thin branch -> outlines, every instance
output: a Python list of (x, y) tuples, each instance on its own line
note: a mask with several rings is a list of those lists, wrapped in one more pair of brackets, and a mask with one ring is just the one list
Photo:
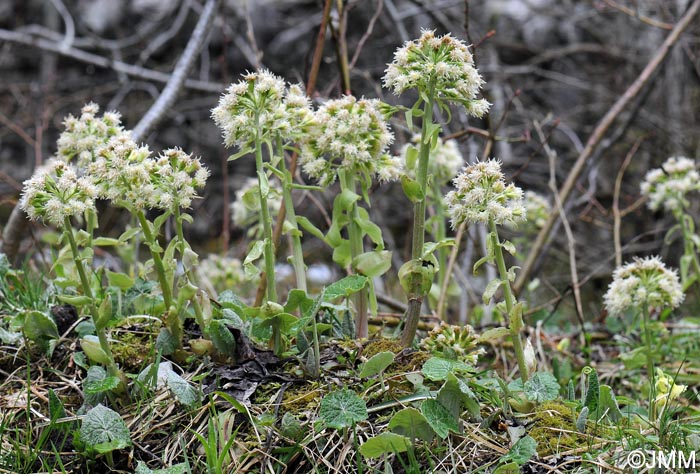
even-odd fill
[(619, 206), (619, 199), (623, 177), (626, 170), (631, 162), (632, 158), (638, 149), (644, 138), (642, 137), (637, 140), (627, 154), (617, 174), (614, 187), (613, 204), (612, 210), (614, 219), (613, 227), (615, 258), (616, 267), (622, 266), (621, 224), (621, 214)]
[[(558, 198), (564, 207), (587, 161), (591, 157), (610, 127), (626, 107), (639, 93), (648, 82), (666, 57), (683, 32), (690, 24), (700, 9), (700, 0), (695, 0), (675, 27), (670, 33), (641, 73), (601, 120), (597, 125), (588, 140), (584, 149), (578, 157), (558, 194)], [(559, 218), (559, 210), (554, 208), (547, 221), (539, 233), (529, 253), (514, 287), (516, 293), (520, 292), (530, 277), (538, 257), (549, 237), (552, 228)]]
[(132, 139), (137, 142), (145, 138), (146, 134), (161, 121), (166, 112), (171, 108), (181, 90), (186, 78), (194, 63), (203, 45), (206, 38), (211, 31), (210, 27), (216, 14), (220, 0), (208, 0), (195, 27), (191, 37), (170, 78), (160, 96), (134, 128), (132, 132)]
[[(131, 76), (162, 83), (166, 83), (171, 79), (171, 75), (150, 69), (145, 68), (110, 59), (72, 47), (63, 49), (56, 42), (26, 34), (22, 32), (0, 29), (0, 40), (32, 47), (62, 55), (79, 61), (126, 74)], [(184, 87), (194, 90), (219, 93), (225, 89), (224, 84), (187, 79), (184, 83)]]
[(63, 40), (60, 45), (60, 49), (66, 49), (71, 47), (75, 39), (75, 24), (71, 15), (69, 11), (65, 5), (61, 0), (50, 0), (51, 3), (61, 16), (64, 22), (66, 29), (65, 35)]

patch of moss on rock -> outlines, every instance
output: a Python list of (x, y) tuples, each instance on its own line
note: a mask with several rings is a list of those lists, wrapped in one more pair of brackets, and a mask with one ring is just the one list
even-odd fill
[(552, 401), (541, 404), (537, 407), (534, 415), (534, 422), (532, 427), (529, 431), (529, 435), (537, 441), (537, 451), (540, 457), (544, 457), (561, 453), (585, 445), (586, 441), (586, 436), (577, 432), (574, 422), (572, 409), (563, 403), (556, 401)]
[(362, 355), (368, 359), (377, 354), (381, 352), (390, 352), (397, 354), (403, 350), (403, 345), (399, 341), (394, 339), (381, 338), (374, 340), (370, 341), (363, 349)]

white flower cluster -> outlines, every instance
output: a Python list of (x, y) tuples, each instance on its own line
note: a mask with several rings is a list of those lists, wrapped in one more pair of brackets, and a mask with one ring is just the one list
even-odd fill
[(155, 207), (165, 210), (174, 210), (174, 208), (189, 208), (193, 199), (197, 197), (196, 189), (203, 188), (210, 173), (208, 169), (203, 166), (199, 158), (195, 158), (178, 148), (164, 150), (156, 161), (154, 173), (151, 178), (160, 193), (160, 200)]
[(648, 171), (641, 186), (641, 193), (649, 198), (648, 206), (651, 210), (656, 211), (663, 207), (666, 211), (673, 211), (680, 210), (689, 204), (685, 197), (690, 192), (700, 190), (700, 175), (693, 160), (683, 157), (671, 157), (659, 168)]
[[(432, 176), (435, 184), (441, 186), (446, 184), (455, 177), (458, 172), (464, 165), (464, 159), (459, 149), (457, 141), (452, 139), (444, 141), (440, 137), (434, 147), (430, 151), (430, 158), (428, 168), (428, 174)], [(417, 152), (412, 158), (408, 152), (411, 146), (415, 151), (420, 141), (420, 135), (414, 135), (412, 139), (412, 144), (407, 144), (402, 148), (400, 157), (404, 170), (409, 177), (415, 178), (417, 170)]]
[(111, 138), (124, 135), (128, 136), (129, 132), (123, 129), (119, 112), (105, 112), (102, 117), (96, 117), (100, 107), (92, 102), (83, 106), (79, 119), (69, 114), (63, 122), (65, 129), (61, 134), (57, 142), (57, 158), (69, 162), (74, 159), (77, 166), (80, 170), (84, 170), (97, 158), (100, 148), (106, 145)]
[(476, 99), (484, 81), (475, 67), (473, 58), (464, 42), (454, 38), (448, 34), (441, 37), (435, 36), (434, 31), (425, 30), (418, 40), (407, 42), (395, 52), (394, 61), (385, 69), (384, 86), (393, 90), (397, 95), (413, 87), (426, 94), (433, 85), (439, 99), (454, 101), (463, 104), (471, 115), (481, 118), (488, 110), (490, 105), (485, 99)]
[(241, 261), (237, 258), (226, 256), (222, 256), (215, 254), (209, 254), (207, 257), (201, 260), (196, 268), (196, 274), (199, 286), (215, 297), (220, 293), (226, 290), (234, 290), (238, 296), (244, 296), (253, 292), (258, 281), (248, 279), (245, 274)]
[(524, 194), (524, 202), (526, 221), (533, 224), (536, 229), (541, 229), (545, 224), (551, 212), (551, 206), (548, 200), (537, 192), (527, 190)]
[(286, 89), (284, 80), (266, 70), (246, 74), (241, 81), (230, 85), (226, 93), (220, 98), (219, 105), (212, 110), (212, 116), (216, 124), (222, 131), (225, 144), (230, 147), (235, 145), (241, 148), (252, 146), (256, 139), (274, 138), (278, 135), (286, 140), (295, 139), (307, 128), (312, 118), (312, 113), (309, 100), (299, 86), (293, 85)]
[(398, 179), (400, 175), (400, 164), (398, 159), (390, 156), (385, 152), (394, 139), (379, 108), (380, 104), (379, 100), (357, 99), (351, 95), (342, 98), (328, 101), (315, 112), (314, 124), (306, 139), (302, 141), (300, 158), (304, 171), (323, 185), (329, 185), (335, 181), (338, 169), (353, 173), (362, 173), (369, 176), (376, 175), (380, 181), (389, 181)]
[(46, 222), (59, 226), (63, 226), (65, 218), (80, 217), (88, 210), (95, 208), (95, 199), (97, 195), (97, 189), (92, 180), (86, 177), (79, 177), (74, 166), (68, 163), (55, 159), (51, 159), (43, 166), (37, 170), (31, 178), (24, 182), (24, 187), (20, 205), (31, 219), (41, 219)]
[[(261, 208), (260, 202), (258, 180), (255, 178), (248, 178), (242, 187), (235, 192), (235, 199), (231, 204), (231, 214), (232, 222), (237, 226), (242, 228), (255, 225), (259, 222), (261, 216), (260, 212)], [(268, 205), (272, 219), (278, 214), (282, 204), (282, 197), (280, 192), (275, 188), (271, 188), (268, 197)]]
[(522, 190), (513, 184), (506, 184), (501, 168), (501, 162), (495, 159), (475, 163), (465, 168), (453, 181), (455, 189), (447, 194), (448, 213), (451, 217), (453, 228), (464, 222), (471, 223), (481, 222), (487, 224), (491, 218), (497, 224), (503, 224), (523, 219), (525, 215), (525, 209), (522, 202), (523, 194)]
[(655, 256), (642, 259), (636, 258), (631, 262), (617, 268), (613, 274), (613, 279), (604, 297), (604, 304), (610, 314), (617, 315), (628, 309), (638, 309), (645, 305), (650, 308), (654, 308), (667, 306), (674, 308), (682, 303), (684, 296), (677, 272), (666, 267), (659, 257)]

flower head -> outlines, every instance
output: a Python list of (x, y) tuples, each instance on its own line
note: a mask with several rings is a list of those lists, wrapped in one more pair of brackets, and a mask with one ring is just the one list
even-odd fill
[(523, 191), (512, 183), (506, 184), (500, 162), (494, 159), (485, 161), (476, 163), (465, 168), (453, 181), (455, 189), (447, 194), (448, 213), (451, 217), (453, 228), (464, 222), (473, 223), (477, 222), (488, 223), (491, 218), (497, 225), (524, 219), (525, 211), (522, 202)]
[(190, 207), (192, 200), (197, 197), (196, 189), (204, 187), (210, 171), (203, 166), (199, 158), (195, 158), (178, 148), (164, 150), (157, 159), (151, 179), (159, 195), (158, 202), (153, 206), (165, 210), (176, 208), (186, 208)]
[(478, 336), (470, 325), (458, 326), (441, 323), (440, 325), (431, 330), (427, 336), (420, 343), (423, 348), (433, 354), (449, 359), (463, 361), (472, 364), (476, 364), (478, 357), (484, 353), (483, 349), (478, 347)]
[(687, 385), (680, 385), (675, 383), (674, 379), (664, 373), (660, 368), (656, 368), (656, 376), (655, 389), (656, 397), (654, 401), (659, 416), (661, 416), (661, 410), (667, 405), (668, 401), (672, 401), (676, 399), (687, 389)]
[(94, 210), (97, 188), (89, 177), (78, 177), (75, 167), (68, 163), (53, 159), (38, 169), (30, 179), (24, 182), (24, 188), (20, 205), (31, 219), (41, 219), (46, 222), (59, 226), (63, 226), (65, 218), (82, 216), (88, 210)]
[[(219, 105), (212, 110), (212, 116), (216, 124), (221, 128), (224, 138), (224, 143), (228, 146), (236, 146), (243, 148), (253, 145), (256, 139), (264, 140), (266, 134), (289, 133), (292, 128), (285, 102), (285, 83), (281, 78), (266, 70), (246, 74), (241, 81), (230, 85), (225, 94), (220, 98)], [(296, 99), (296, 89), (293, 94)]]
[(330, 100), (317, 110), (311, 132), (303, 142), (300, 160), (306, 173), (313, 178), (319, 180), (322, 185), (328, 185), (333, 182), (339, 169), (354, 173), (363, 173), (367, 175), (377, 175), (380, 180), (396, 179), (399, 174), (399, 164), (397, 159), (389, 157), (386, 153), (387, 147), (393, 142), (393, 136), (379, 109), (381, 103), (377, 100), (357, 99), (352, 96), (346, 96), (340, 99)]
[[(434, 148), (430, 149), (430, 158), (428, 168), (428, 174), (432, 176), (435, 183), (441, 186), (446, 184), (455, 177), (458, 172), (464, 165), (464, 159), (458, 147), (457, 141), (452, 139), (444, 141), (438, 138)], [(403, 169), (410, 177), (415, 178), (417, 165), (417, 151), (416, 147), (420, 141), (420, 135), (415, 135), (412, 139), (412, 144), (408, 144), (403, 147), (401, 151), (401, 160), (403, 164)]]
[(435, 36), (434, 31), (425, 30), (418, 40), (407, 42), (395, 52), (394, 61), (385, 69), (384, 86), (393, 90), (397, 95), (409, 89), (414, 88), (427, 94), (434, 85), (438, 99), (453, 101), (463, 104), (470, 114), (481, 118), (487, 111), (490, 105), (485, 99), (476, 99), (484, 81), (475, 67), (473, 58), (466, 44), (448, 34), (441, 37)]
[(99, 107), (92, 102), (83, 106), (79, 119), (69, 114), (63, 122), (65, 129), (61, 134), (57, 142), (57, 158), (67, 162), (75, 160), (77, 167), (81, 170), (85, 170), (99, 155), (100, 149), (105, 146), (112, 137), (124, 135), (128, 136), (129, 132), (124, 130), (121, 124), (121, 118), (119, 112), (108, 112), (97, 118)]
[[(524, 192), (523, 200), (523, 204), (525, 211), (525, 218), (527, 225), (526, 233), (529, 230), (536, 232), (540, 230), (545, 224), (551, 212), (551, 205), (545, 197), (534, 191), (528, 190)], [(511, 222), (509, 226), (511, 227), (515, 227), (515, 223)]]
[(685, 194), (700, 190), (700, 175), (693, 160), (683, 157), (671, 157), (659, 168), (648, 171), (641, 186), (641, 193), (649, 198), (648, 207), (655, 211), (662, 207), (669, 211), (680, 210), (689, 205)]
[(604, 303), (609, 313), (615, 315), (620, 314), (630, 308), (640, 308), (644, 305), (651, 308), (668, 306), (674, 308), (682, 303), (684, 296), (677, 272), (666, 267), (659, 257), (655, 256), (642, 259), (636, 258), (631, 262), (617, 268), (613, 274), (613, 279), (604, 297)]

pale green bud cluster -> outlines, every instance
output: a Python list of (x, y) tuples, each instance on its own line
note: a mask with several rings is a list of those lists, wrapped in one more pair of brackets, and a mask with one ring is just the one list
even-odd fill
[(446, 200), (453, 227), (457, 227), (462, 223), (488, 223), (491, 219), (498, 225), (525, 219), (525, 209), (522, 201), (523, 193), (520, 188), (511, 183), (506, 183), (501, 168), (500, 160), (490, 159), (466, 167), (452, 182), (456, 189), (446, 194)]
[(485, 99), (476, 99), (484, 81), (474, 65), (474, 60), (465, 43), (449, 35), (435, 36), (434, 31), (424, 30), (418, 40), (407, 42), (395, 52), (394, 59), (385, 71), (384, 86), (394, 91), (397, 95), (409, 89), (416, 89), (423, 93), (428, 93), (433, 83), (437, 99), (452, 101), (462, 104), (471, 115), (481, 118), (488, 110), (490, 105)]
[[(533, 191), (528, 190), (524, 192), (523, 199), (523, 204), (525, 211), (525, 219), (527, 224), (527, 228), (536, 232), (544, 226), (551, 212), (551, 206), (549, 202), (545, 197), (538, 193)], [(509, 227), (516, 228), (516, 223), (514, 222), (510, 222)]]
[(608, 312), (613, 315), (618, 315), (629, 309), (640, 309), (645, 305), (649, 308), (669, 307), (674, 308), (680, 305), (684, 299), (684, 294), (676, 270), (671, 270), (666, 267), (659, 257), (654, 256), (642, 259), (636, 258), (631, 262), (617, 268), (613, 274), (613, 279), (604, 297), (604, 303)]
[(197, 280), (200, 287), (206, 290), (208, 294), (215, 297), (220, 293), (226, 290), (234, 289), (238, 295), (244, 295), (253, 290), (257, 283), (256, 279), (250, 280), (246, 275), (241, 261), (237, 258), (215, 254), (210, 254), (205, 258), (200, 260), (196, 269)]
[(20, 205), (30, 218), (34, 220), (40, 219), (46, 222), (59, 226), (63, 225), (65, 218), (82, 217), (86, 211), (95, 209), (95, 200), (98, 194), (97, 188), (90, 177), (79, 177), (76, 168), (70, 164), (56, 159), (52, 159), (36, 171), (32, 177), (24, 182), (24, 187)]
[[(434, 146), (430, 151), (430, 159), (428, 167), (428, 173), (432, 178), (434, 183), (440, 186), (445, 185), (456, 176), (459, 171), (464, 165), (464, 159), (459, 149), (457, 141), (452, 139), (444, 141), (439, 137)], [(418, 146), (420, 142), (420, 135), (414, 135), (411, 141), (413, 144), (407, 144), (402, 148), (400, 157), (405, 173), (410, 177), (415, 179), (417, 170), (417, 166), (416, 153), (413, 158), (409, 152), (411, 146)]]
[(323, 185), (329, 185), (335, 181), (338, 169), (351, 173), (361, 173), (371, 176), (376, 175), (380, 181), (389, 181), (398, 179), (400, 175), (400, 165), (399, 160), (388, 155), (387, 148), (393, 141), (393, 136), (380, 110), (380, 100), (358, 99), (352, 96), (345, 96), (340, 99), (330, 100), (320, 107), (315, 114), (314, 123), (306, 139), (302, 141), (300, 159), (305, 173), (316, 179)]
[(689, 205), (685, 195), (691, 192), (700, 190), (700, 175), (693, 160), (683, 157), (671, 157), (659, 168), (651, 170), (647, 173), (641, 187), (641, 193), (649, 198), (648, 207), (655, 211), (663, 208), (668, 211), (680, 210)]
[(470, 325), (461, 326), (451, 325), (442, 323), (430, 331), (427, 337), (422, 340), (420, 344), (423, 349), (435, 355), (454, 360), (458, 360), (472, 364), (476, 364), (480, 355), (484, 354), (484, 350), (478, 346), (478, 336)]
[(241, 81), (231, 84), (224, 95), (220, 98), (219, 105), (212, 110), (212, 116), (216, 124), (222, 131), (225, 144), (230, 147), (235, 145), (241, 148), (253, 146), (256, 140), (274, 139), (278, 136), (285, 140), (296, 140), (308, 127), (312, 119), (312, 112), (309, 100), (299, 85), (293, 85), (286, 89), (284, 80), (268, 71), (264, 70), (246, 74)]
[(166, 210), (172, 210), (176, 208), (189, 208), (193, 199), (197, 197), (196, 189), (204, 187), (209, 176), (209, 170), (203, 166), (200, 160), (191, 156), (178, 148), (164, 150), (156, 160), (156, 165), (152, 179), (159, 193), (159, 201), (154, 207)]

